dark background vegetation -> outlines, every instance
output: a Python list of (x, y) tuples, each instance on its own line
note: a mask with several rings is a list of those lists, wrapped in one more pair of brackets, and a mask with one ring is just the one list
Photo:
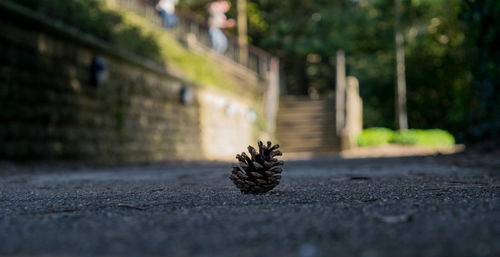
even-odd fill
[[(499, 54), (495, 47), (499, 46), (500, 2), (493, 0), (474, 1), (470, 0), (403, 0), (403, 12), (402, 17), (405, 41), (407, 92), (409, 125), (413, 128), (439, 128), (451, 131), (460, 142), (489, 138), (498, 138), (499, 124)], [(364, 127), (377, 126), (395, 128), (394, 92), (395, 88), (394, 0), (315, 0), (311, 1), (289, 0), (276, 1), (266, 0), (248, 0), (249, 32), (251, 42), (281, 58), (282, 76), (288, 94), (295, 95), (307, 94), (309, 87), (314, 86), (324, 96), (332, 95), (335, 87), (335, 53), (341, 48), (346, 54), (348, 75), (356, 76), (360, 82), (360, 89), (364, 104)], [(202, 18), (205, 14), (204, 6), (210, 1), (202, 0), (182, 0), (180, 9), (194, 11)], [(235, 18), (234, 7), (228, 15)]]
[(98, 0), (72, 0), (68, 1), (52, 0), (17, 0), (16, 2), (37, 11), (71, 26), (75, 27), (84, 32), (90, 34), (117, 46), (157, 62), (161, 62), (160, 48), (156, 39), (150, 35), (141, 32), (140, 27), (135, 26), (131, 26), (125, 23), (122, 16), (118, 12), (104, 8), (102, 2)]
[[(490, 0), (477, 1), (469, 0), (403, 0), (403, 26), (405, 39), (408, 110), (410, 128), (437, 128), (449, 130), (456, 136), (459, 142), (498, 138), (500, 129), (499, 62), (499, 37), (500, 1)], [(340, 49), (346, 51), (347, 75), (356, 76), (360, 82), (360, 90), (364, 103), (364, 127), (395, 127), (394, 102), (395, 80), (394, 17), (393, 0), (314, 0), (310, 1), (290, 0), (273, 1), (269, 0), (248, 0), (249, 37), (251, 42), (281, 58), (282, 78), (286, 93), (292, 95), (306, 95), (310, 87), (316, 88), (322, 96), (333, 96), (335, 84), (335, 52)], [(18, 0), (23, 4), (49, 14), (83, 30), (151, 59), (158, 58), (158, 46), (154, 39), (141, 36), (138, 28), (117, 29), (121, 21), (119, 16), (98, 8), (98, 1)], [(205, 6), (210, 0), (182, 0), (178, 6), (179, 10), (197, 15), (201, 20), (206, 18)], [(235, 8), (227, 16), (235, 17)], [(231, 0), (234, 6), (237, 0)]]

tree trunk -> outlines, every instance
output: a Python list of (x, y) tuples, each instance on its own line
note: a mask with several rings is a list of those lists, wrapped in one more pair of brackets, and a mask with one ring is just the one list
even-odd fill
[(401, 0), (395, 0), (395, 33), (396, 55), (396, 72), (397, 76), (396, 83), (397, 81), (396, 100), (396, 116), (398, 120), (398, 125), (400, 130), (407, 130), (408, 126), (406, 104), (406, 93), (405, 70), (405, 63), (404, 42), (404, 38), (401, 29)]

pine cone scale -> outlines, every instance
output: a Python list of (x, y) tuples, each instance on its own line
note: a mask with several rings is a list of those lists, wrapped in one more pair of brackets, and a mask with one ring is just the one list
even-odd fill
[(263, 184), (263, 185), (267, 184), (267, 181), (262, 179), (256, 179), (256, 180), (259, 184)]
[(277, 173), (281, 173), (282, 171), (282, 169), (280, 168), (275, 168), (271, 169), (272, 172)]
[(260, 174), (256, 172), (250, 172), (251, 175), (256, 178), (261, 178), (264, 177)]
[(245, 163), (240, 161), (239, 163), (242, 168), (244, 169), (248, 168), (248, 165)]
[(240, 171), (237, 171), (237, 176), (243, 179), (247, 179), (248, 177), (248, 176), (244, 174)]
[(257, 162), (255, 161), (252, 162), (255, 168), (258, 169), (262, 169), (265, 167), (263, 166)]

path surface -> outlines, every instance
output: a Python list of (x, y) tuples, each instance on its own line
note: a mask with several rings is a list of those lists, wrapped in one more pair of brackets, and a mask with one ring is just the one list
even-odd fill
[(231, 165), (218, 163), (200, 164), (162, 164), (103, 168), (74, 166), (17, 167), (5, 163), (0, 166), (0, 256), (268, 256), (367, 256), (500, 256), (500, 174), (497, 163), (479, 163), (462, 157), (429, 157), (358, 159), (327, 158), (313, 161), (286, 161), (282, 184), (266, 195), (242, 195), (227, 178)]

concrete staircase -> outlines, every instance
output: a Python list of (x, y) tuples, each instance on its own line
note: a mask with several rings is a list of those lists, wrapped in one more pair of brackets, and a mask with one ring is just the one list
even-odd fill
[(338, 152), (340, 148), (340, 141), (335, 132), (335, 103), (333, 99), (324, 99), (312, 100), (306, 96), (287, 96), (281, 97), (277, 120), (276, 136), (283, 152), (302, 152), (319, 153)]

